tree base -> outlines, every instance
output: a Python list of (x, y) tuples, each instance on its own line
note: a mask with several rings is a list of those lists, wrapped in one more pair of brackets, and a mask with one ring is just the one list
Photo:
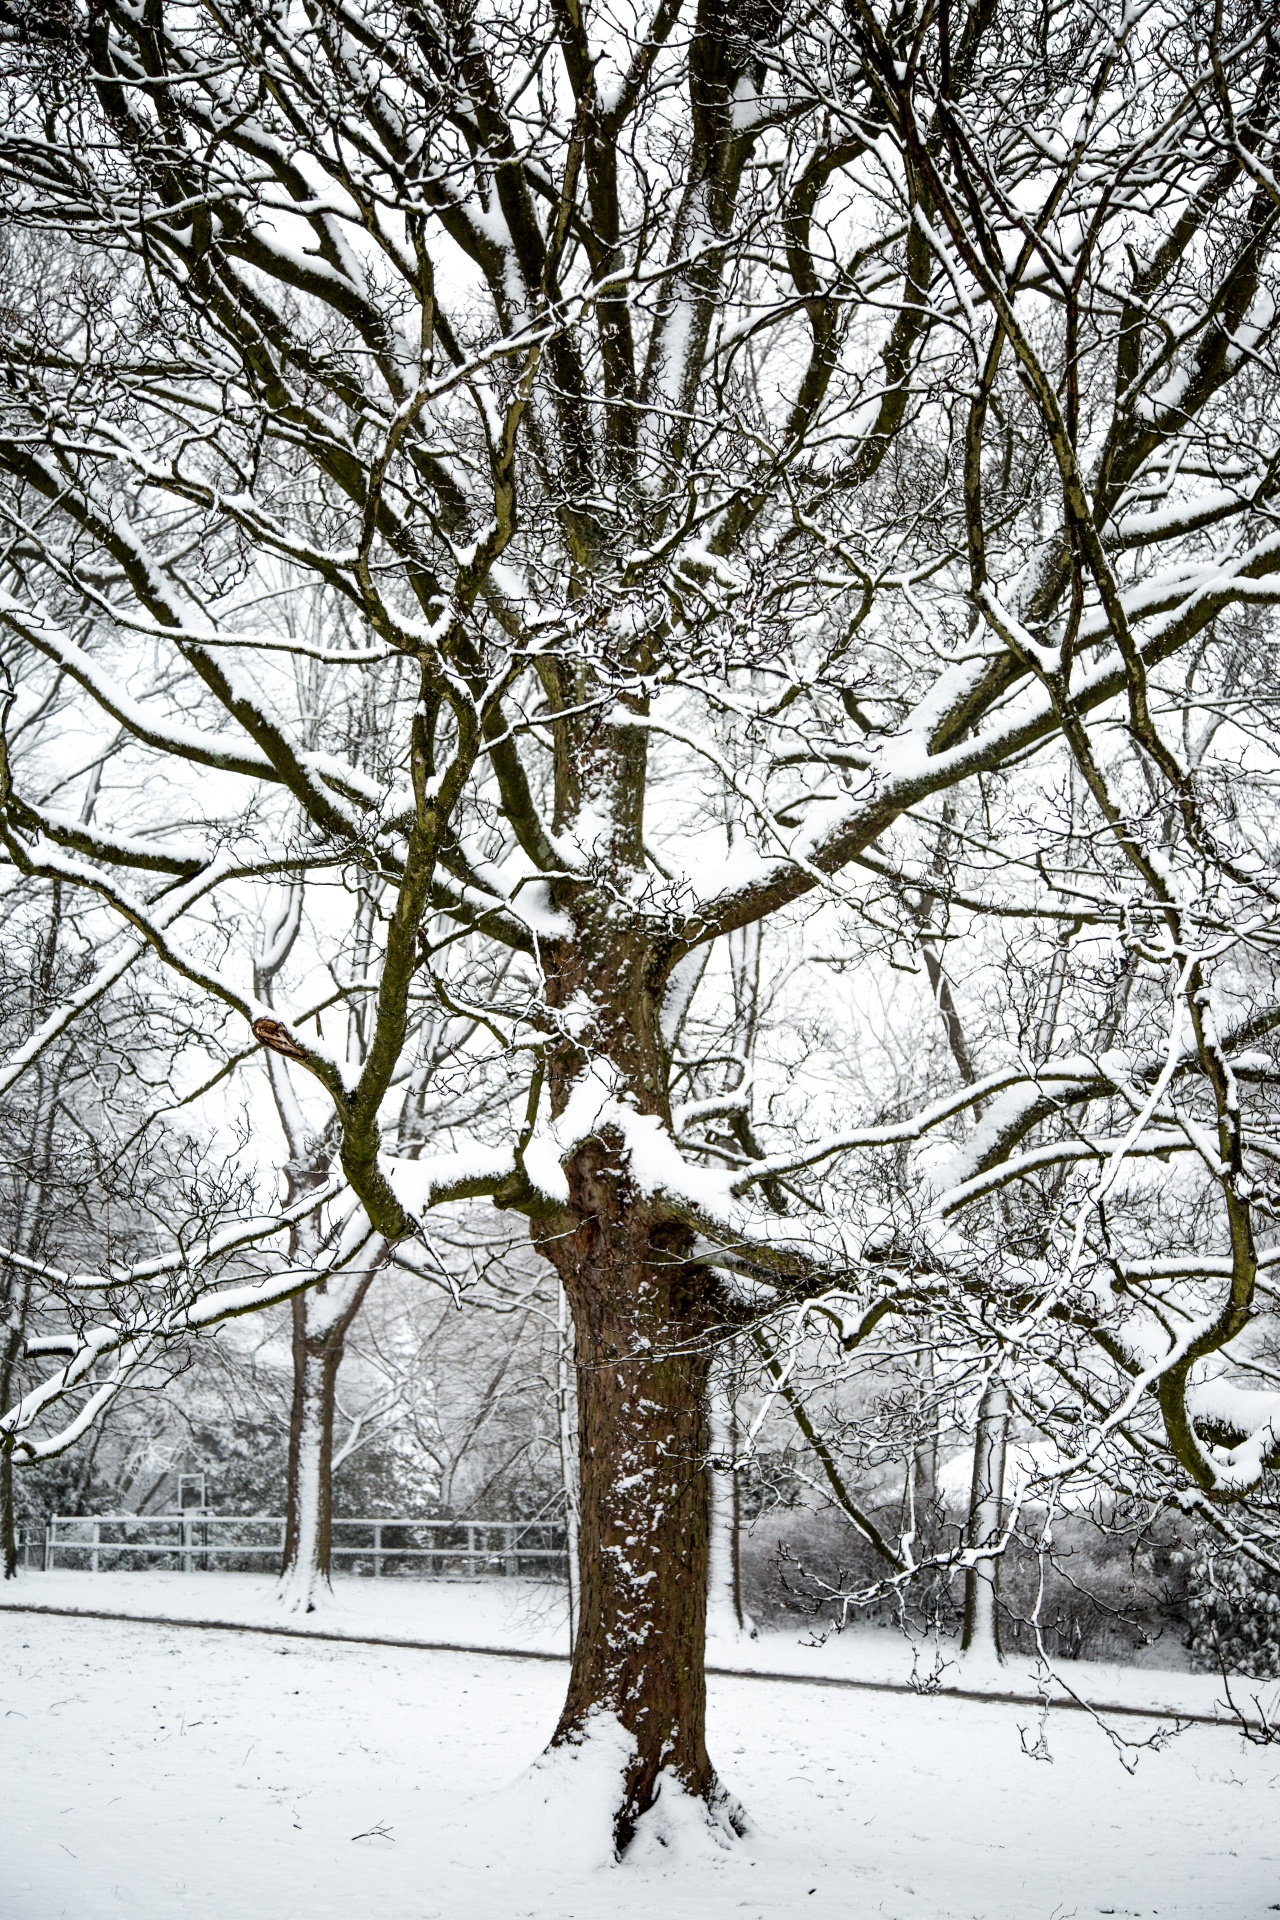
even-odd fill
[(278, 1609), (287, 1616), (295, 1617), (313, 1614), (323, 1610), (325, 1602), (332, 1600), (332, 1591), (328, 1581), (317, 1573), (294, 1569), (283, 1575), (276, 1588), (275, 1599)]
[(1000, 1673), (1006, 1669), (1006, 1656), (999, 1643), (986, 1634), (966, 1645), (962, 1645), (957, 1659), (960, 1671), (976, 1676), (985, 1672)]
[(718, 1853), (749, 1832), (749, 1822), (739, 1802), (716, 1781), (705, 1798), (690, 1792), (674, 1773), (661, 1772), (649, 1806), (639, 1810), (631, 1803), (629, 1789), (636, 1762), (636, 1742), (612, 1714), (596, 1709), (579, 1737), (563, 1739), (548, 1749), (500, 1797), (502, 1830), (507, 1844), (513, 1843), (532, 1860), (548, 1854), (548, 1863), (588, 1870), (623, 1860)]
[(749, 1614), (738, 1615), (729, 1604), (713, 1605), (708, 1609), (707, 1628), (708, 1644), (715, 1643), (724, 1647), (735, 1648), (758, 1640), (758, 1626)]
[(660, 1774), (654, 1804), (628, 1823), (630, 1838), (617, 1847), (618, 1856), (629, 1860), (656, 1859), (665, 1854), (684, 1858), (725, 1850), (751, 1833), (750, 1822), (740, 1802), (717, 1781), (706, 1798), (691, 1794), (673, 1774)]

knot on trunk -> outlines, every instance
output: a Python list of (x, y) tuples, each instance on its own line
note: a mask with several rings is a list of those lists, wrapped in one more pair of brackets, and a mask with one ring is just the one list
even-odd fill
[(250, 1027), (253, 1035), (263, 1047), (283, 1057), (294, 1060), (304, 1060), (308, 1057), (307, 1051), (292, 1035), (283, 1022), (273, 1018), (262, 1017), (253, 1021)]

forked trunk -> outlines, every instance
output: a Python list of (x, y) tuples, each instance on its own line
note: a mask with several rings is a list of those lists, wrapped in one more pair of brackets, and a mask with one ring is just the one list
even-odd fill
[(690, 1263), (687, 1231), (659, 1220), (629, 1190), (623, 1168), (601, 1146), (581, 1150), (571, 1171), (577, 1226), (540, 1238), (542, 1250), (557, 1266), (574, 1316), (580, 1477), (578, 1618), (567, 1700), (551, 1746), (579, 1745), (613, 1722), (629, 1747), (615, 1819), (615, 1844), (621, 1853), (665, 1788), (693, 1796), (721, 1823), (741, 1831), (741, 1817), (717, 1784), (705, 1740), (705, 1646), (709, 1534), (707, 1387), (711, 1359), (704, 1270)]

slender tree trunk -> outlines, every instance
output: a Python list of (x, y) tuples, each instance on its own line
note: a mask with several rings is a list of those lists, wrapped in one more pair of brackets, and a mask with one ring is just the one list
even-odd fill
[[(1008, 1390), (1000, 1381), (993, 1381), (984, 1393), (978, 1414), (966, 1540), (970, 1550), (996, 1542), (1001, 1529), (1009, 1410)], [(976, 1660), (1002, 1661), (999, 1625), (999, 1557), (982, 1558), (966, 1569), (962, 1651)], [(974, 1084), (975, 1072), (951, 986), (934, 942), (926, 936), (920, 941), (930, 985), (960, 1077), (968, 1085)], [(954, 807), (947, 801), (933, 865), (939, 876), (944, 873)], [(923, 907), (923, 925), (928, 929), (937, 900), (927, 895)], [(981, 1118), (981, 1102), (974, 1105), (974, 1119)]]
[(685, 1229), (655, 1219), (630, 1193), (623, 1166), (603, 1146), (582, 1148), (569, 1169), (577, 1226), (544, 1235), (539, 1244), (558, 1269), (575, 1321), (580, 1473), (579, 1617), (566, 1704), (552, 1742), (553, 1749), (620, 1732), (628, 1749), (614, 1829), (620, 1853), (668, 1784), (703, 1801), (719, 1820), (742, 1831), (741, 1816), (718, 1785), (706, 1747), (704, 1670), (709, 1536), (707, 1387), (711, 1356), (706, 1307), (707, 1274), (688, 1261), (690, 1236)]
[(317, 1333), (308, 1326), (310, 1299), (305, 1294), (293, 1300), (293, 1381), (288, 1460), (286, 1531), (279, 1594), (289, 1611), (313, 1612), (318, 1598), (330, 1587), (332, 1531), (332, 1453), (337, 1378), (343, 1355), (346, 1323)]
[(14, 1493), (12, 1451), (6, 1446), (0, 1453), (0, 1534), (3, 1540), (3, 1578), (8, 1580), (16, 1577), (18, 1569), (18, 1549)]
[[(999, 1380), (991, 1382), (980, 1401), (974, 1447), (974, 1462), (966, 1545), (975, 1550), (997, 1543), (1003, 1521), (1005, 1464), (1010, 1406), (1008, 1388)], [(999, 1620), (999, 1592), (1000, 1556), (980, 1557), (966, 1571), (962, 1651), (979, 1659), (1002, 1660)]]
[[(5, 1300), (3, 1338), (0, 1342), (0, 1408), (11, 1405), (17, 1390), (31, 1304), (32, 1282), (30, 1274), (13, 1272)], [(38, 1149), (42, 1160), (41, 1177), (36, 1183), (27, 1182), (16, 1237), (17, 1247), (27, 1257), (36, 1252), (40, 1217), (52, 1150), (52, 1101), (47, 1100), (40, 1122)], [(11, 1440), (0, 1449), (0, 1537), (5, 1581), (17, 1577), (18, 1555), (13, 1449)]]
[[(25, 1336), (31, 1287), (29, 1275), (19, 1281), (16, 1276), (8, 1297), (8, 1315), (0, 1355), (0, 1406), (10, 1406), (14, 1395)], [(4, 1580), (15, 1578), (18, 1570), (18, 1554), (13, 1453), (11, 1443), (0, 1447), (0, 1541), (2, 1545)]]
[(558, 1293), (557, 1334), (557, 1406), (560, 1461), (564, 1499), (570, 1646), (576, 1642), (579, 1608), (579, 1480), (575, 1432), (576, 1412), (574, 1400), (572, 1320), (564, 1288), (560, 1285)]
[(732, 1464), (737, 1455), (737, 1416), (730, 1396), (719, 1389), (710, 1395), (711, 1444), (708, 1468), (710, 1511), (710, 1535), (708, 1621), (711, 1630), (732, 1637), (754, 1630), (745, 1613), (742, 1602), (740, 1483)]

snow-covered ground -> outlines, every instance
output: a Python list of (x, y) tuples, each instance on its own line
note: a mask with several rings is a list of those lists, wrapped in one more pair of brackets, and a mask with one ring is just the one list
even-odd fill
[[(755, 1819), (751, 1838), (724, 1851), (691, 1834), (613, 1867), (587, 1774), (576, 1809), (557, 1780), (528, 1772), (557, 1713), (565, 1670), (558, 1664), (8, 1611), (0, 1614), (0, 1765), (5, 1788), (0, 1890), (2, 1920), (86, 1920), (118, 1915), (150, 1920), (450, 1920), (880, 1920), (1065, 1920), (1098, 1914), (1249, 1920), (1280, 1909), (1280, 1750), (1250, 1748), (1229, 1728), (1193, 1726), (1127, 1774), (1089, 1717), (1002, 1704), (721, 1678), (711, 1683), (710, 1733), (720, 1770)], [(327, 1630), (552, 1648), (560, 1631), (546, 1594), (516, 1586), (343, 1582)], [(269, 1583), (234, 1576), (28, 1575), (5, 1591), (4, 1602), (183, 1615), (270, 1612)], [(886, 1668), (902, 1657), (888, 1635), (846, 1636), (816, 1652), (773, 1634), (727, 1654), (739, 1665)], [(1222, 1690), (1201, 1676), (1144, 1673), (1131, 1680), (1202, 1712)], [(1124, 1675), (1080, 1667), (1070, 1672), (1083, 1691), (1113, 1697)], [(1140, 1740), (1152, 1725), (1125, 1719), (1117, 1730)]]
[[(568, 1653), (567, 1612), (562, 1588), (524, 1580), (439, 1581), (337, 1577), (332, 1596), (311, 1615), (290, 1616), (280, 1610), (273, 1577), (259, 1574), (149, 1572), (99, 1573), (57, 1570), (25, 1573), (16, 1582), (0, 1583), (0, 1605), (34, 1605), (276, 1627), (357, 1637), (368, 1636), (525, 1652)], [(1027, 1661), (990, 1672), (960, 1669), (954, 1644), (911, 1646), (892, 1628), (857, 1628), (816, 1642), (813, 1631), (801, 1624), (748, 1639), (710, 1631), (709, 1660), (713, 1667), (905, 1684), (912, 1682), (1023, 1693), (1036, 1698), (1042, 1678)], [(1152, 1649), (1150, 1666), (1118, 1666), (1092, 1662), (1062, 1663), (1059, 1681), (1048, 1680), (1050, 1694), (1061, 1698), (1067, 1686), (1094, 1702), (1174, 1713), (1214, 1713), (1223, 1689), (1216, 1679), (1158, 1665), (1161, 1657), (1185, 1665), (1185, 1656), (1171, 1643)]]

